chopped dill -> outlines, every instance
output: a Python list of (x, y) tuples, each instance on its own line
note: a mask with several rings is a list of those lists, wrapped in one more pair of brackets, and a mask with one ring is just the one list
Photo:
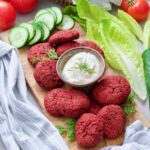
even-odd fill
[(75, 64), (73, 67), (68, 70), (69, 71), (73, 72), (82, 71), (87, 72), (87, 73), (91, 74), (95, 73), (94, 69), (89, 67), (89, 66), (85, 61), (81, 60), (80, 62)]

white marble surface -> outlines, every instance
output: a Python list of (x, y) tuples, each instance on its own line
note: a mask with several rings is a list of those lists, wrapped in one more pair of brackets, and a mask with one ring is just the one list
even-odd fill
[[(33, 12), (29, 14), (23, 15), (18, 14), (17, 17), (16, 24), (20, 23), (21, 22), (26, 22), (32, 20), (35, 14), (39, 9), (53, 6), (58, 6), (58, 4), (54, 3), (54, 0), (53, 1), (51, 0), (39, 0), (39, 4), (35, 11), (33, 11)], [(138, 103), (138, 104), (142, 110), (143, 112), (149, 119), (150, 121), (150, 112), (148, 104), (148, 100), (146, 103), (144, 103), (139, 100)], [(41, 111), (36, 101), (31, 92), (29, 88), (28, 89), (28, 97), (31, 102)], [(5, 149), (3, 145), (3, 142), (2, 144), (0, 139), (0, 150), (5, 150)]]

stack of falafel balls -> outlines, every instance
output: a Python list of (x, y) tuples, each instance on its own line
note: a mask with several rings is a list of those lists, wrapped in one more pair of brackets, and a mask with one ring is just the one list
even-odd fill
[(120, 105), (126, 101), (131, 91), (130, 85), (124, 77), (120, 76), (106, 76), (94, 85), (89, 95), (88, 95), (81, 91), (73, 88), (69, 89), (63, 88), (63, 83), (57, 74), (56, 67), (57, 57), (49, 57), (49, 55), (53, 54), (52, 51), (56, 50), (57, 56), (61, 56), (65, 52), (72, 48), (80, 46), (89, 47), (97, 51), (103, 55), (102, 49), (95, 43), (91, 41), (85, 41), (81, 43), (74, 41), (79, 38), (79, 31), (71, 29), (73, 30), (58, 31), (49, 38), (48, 42), (36, 44), (37, 45), (32, 46), (28, 52), (28, 61), (35, 67), (34, 72), (34, 77), (37, 83), (44, 89), (49, 91), (44, 99), (44, 104), (45, 108), (50, 115), (57, 117), (63, 117), (76, 118), (77, 120), (75, 131), (76, 138), (77, 142), (81, 147), (86, 148), (91, 148), (96, 146), (104, 136), (105, 137), (112, 139), (116, 138), (124, 133), (126, 119), (125, 114)]

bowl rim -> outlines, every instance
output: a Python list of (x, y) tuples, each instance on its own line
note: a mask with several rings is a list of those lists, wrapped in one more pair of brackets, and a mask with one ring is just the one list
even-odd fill
[[(91, 85), (97, 82), (103, 75), (105, 71), (106, 65), (104, 58), (99, 52), (92, 48), (84, 46), (80, 46), (76, 47), (69, 49), (62, 54), (59, 58), (56, 65), (56, 70), (58, 75), (63, 82), (75, 87), (83, 87)], [(100, 71), (99, 75), (92, 81), (87, 83), (81, 84), (77, 84), (69, 82), (65, 79), (60, 71), (59, 67), (59, 63), (61, 63), (63, 57), (65, 57), (65, 55), (69, 55), (68, 54), (76, 51), (76, 54), (80, 52), (85, 52), (85, 50), (89, 50), (87, 51), (90, 52), (95, 55), (96, 55), (97, 59), (98, 57), (102, 60), (98, 61), (100, 62), (101, 65), (102, 63), (102, 69)]]

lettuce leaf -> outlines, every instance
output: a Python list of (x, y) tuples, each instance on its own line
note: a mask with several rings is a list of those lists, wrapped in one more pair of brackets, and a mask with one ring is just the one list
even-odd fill
[(140, 99), (145, 100), (146, 98), (146, 93), (147, 95), (146, 88), (144, 79), (144, 75), (143, 64), (142, 59), (140, 55), (136, 50), (133, 44), (130, 39), (130, 37), (126, 36), (126, 31), (122, 30), (122, 29), (119, 25), (115, 23), (110, 20), (104, 20), (100, 22), (100, 27), (99, 32), (100, 32), (102, 37), (102, 41), (105, 46), (104, 50), (105, 52), (105, 56), (110, 58), (111, 62), (115, 64), (120, 67), (121, 70), (128, 80), (134, 91), (139, 97)]
[(124, 23), (135, 36), (141, 41), (143, 41), (143, 34), (141, 26), (138, 24), (136, 20), (125, 12), (121, 10), (118, 10), (118, 16), (120, 20), (124, 22)]
[(144, 75), (143, 64), (141, 56), (138, 50), (138, 42), (136, 38), (126, 25), (116, 17), (112, 15), (108, 12), (106, 11), (102, 8), (95, 4), (91, 3), (87, 0), (77, 0), (77, 9), (79, 17), (80, 17), (87, 20), (86, 21), (87, 35), (86, 34), (87, 39), (94, 41), (102, 47), (104, 52), (105, 58), (108, 64), (115, 69), (121, 71), (126, 77), (130, 83), (131, 86), (135, 93), (137, 94), (140, 99), (145, 100), (147, 92), (146, 93), (146, 88), (144, 79)]
[(148, 19), (145, 24), (144, 28), (143, 37), (144, 49), (146, 49), (150, 48), (150, 19)]

